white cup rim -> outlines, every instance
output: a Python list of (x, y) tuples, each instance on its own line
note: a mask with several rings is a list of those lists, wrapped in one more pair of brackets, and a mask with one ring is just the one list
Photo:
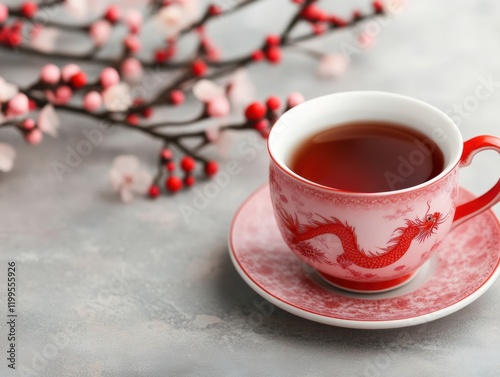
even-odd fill
[[(463, 148), (463, 140), (458, 128), (450, 118), (444, 112), (433, 106), (423, 101), (407, 96), (389, 92), (377, 91), (346, 91), (322, 96), (306, 101), (282, 114), (270, 132), (267, 143), (268, 152), (271, 159), (280, 169), (297, 180), (307, 185), (334, 193), (350, 196), (362, 196), (375, 197), (402, 194), (415, 191), (426, 188), (445, 178), (458, 165)], [(424, 111), (433, 113), (441, 119), (441, 125), (447, 128), (447, 134), (451, 139), (455, 141), (452, 146), (453, 150), (449, 154), (447, 163), (441, 172), (436, 177), (417, 185), (402, 189), (379, 192), (353, 192), (334, 188), (319, 184), (304, 178), (291, 170), (283, 160), (283, 158), (277, 155), (273, 146), (276, 134), (282, 132), (287, 125), (283, 124), (291, 113), (299, 114), (303, 112), (309, 111), (320, 104), (326, 101), (335, 101), (344, 97), (344, 99), (349, 96), (354, 100), (357, 97), (363, 96), (368, 97), (383, 97), (388, 100), (403, 101), (410, 103)]]

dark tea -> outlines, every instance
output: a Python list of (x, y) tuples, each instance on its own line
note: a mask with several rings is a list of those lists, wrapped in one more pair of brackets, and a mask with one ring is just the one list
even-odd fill
[(384, 192), (402, 189), (418, 185), (433, 178), (443, 171), (444, 165), (444, 157), (442, 152), (433, 140), (421, 133), (404, 125), (382, 121), (357, 121), (334, 127), (313, 135), (301, 143), (295, 151), (290, 161), (289, 166), (295, 173), (310, 181), (333, 188), (352, 192), (367, 193)]

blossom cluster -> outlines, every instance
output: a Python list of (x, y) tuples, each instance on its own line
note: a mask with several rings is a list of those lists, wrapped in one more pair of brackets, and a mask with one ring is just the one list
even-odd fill
[[(350, 61), (348, 54), (338, 52), (323, 53), (310, 49), (305, 42), (333, 31), (358, 25), (364, 20), (382, 14), (385, 6), (379, 1), (372, 2), (372, 11), (365, 14), (356, 9), (348, 19), (324, 10), (316, 0), (291, 0), (295, 8), (285, 29), (279, 34), (266, 34), (259, 46), (236, 58), (225, 58), (222, 49), (209, 35), (206, 25), (216, 19), (250, 6), (260, 0), (243, 0), (225, 8), (215, 3), (202, 8), (196, 0), (149, 0), (130, 6), (125, 3), (107, 5), (105, 1), (50, 0), (42, 2), (24, 1), (17, 7), (9, 7), (0, 2), (0, 48), (21, 54), (43, 56), (48, 62), (41, 66), (31, 85), (21, 87), (0, 77), (0, 129), (14, 127), (28, 144), (40, 144), (46, 134), (56, 138), (61, 124), (58, 116), (60, 112), (74, 113), (147, 135), (162, 142), (158, 155), (158, 167), (155, 175), (140, 168), (138, 159), (129, 153), (115, 159), (110, 172), (111, 182), (124, 201), (129, 201), (135, 193), (157, 198), (162, 192), (172, 194), (194, 185), (197, 180), (214, 176), (218, 170), (217, 162), (204, 157), (203, 150), (209, 144), (222, 145), (227, 133), (233, 131), (253, 131), (265, 138), (281, 113), (303, 101), (301, 93), (290, 93), (284, 104), (277, 96), (270, 96), (264, 101), (255, 100), (255, 90), (245, 68), (251, 64), (279, 65), (286, 57), (285, 50), (293, 49), (319, 60), (319, 73), (323, 76), (336, 77), (344, 73)], [(158, 108), (181, 107), (191, 92), (201, 105), (200, 112), (180, 121), (166, 119), (155, 114)], [(149, 96), (137, 96), (133, 88), (144, 83), (146, 69), (154, 69), (171, 73), (172, 78)], [(61, 50), (58, 40), (68, 33), (80, 35), (91, 44), (77, 52)], [(0, 171), (7, 172), (13, 168), (16, 151), (12, 145), (0, 141)], [(150, 22), (161, 34), (162, 43), (148, 52), (145, 46), (142, 30)], [(70, 17), (84, 17), (84, 21), (65, 23), (53, 16), (53, 9), (61, 6)], [(195, 36), (196, 48), (187, 55), (183, 42), (187, 34)], [(372, 43), (374, 37), (360, 32), (356, 39), (363, 48)], [(229, 115), (237, 111), (242, 113), (241, 122), (231, 123)], [(293, 33), (299, 23), (308, 25), (308, 31), (301, 34)], [(119, 54), (105, 55), (117, 42), (120, 47)], [(98, 73), (81, 68), (89, 64), (100, 66)], [(71, 60), (70, 64), (60, 64), (60, 59)], [(200, 131), (199, 122), (204, 122), (208, 125)]]

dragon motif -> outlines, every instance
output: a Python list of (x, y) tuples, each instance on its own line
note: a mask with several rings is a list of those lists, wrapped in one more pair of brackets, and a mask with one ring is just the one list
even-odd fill
[(405, 219), (405, 226), (395, 229), (393, 236), (388, 242), (387, 248), (379, 248), (383, 253), (362, 250), (358, 244), (355, 229), (351, 226), (335, 217), (327, 218), (316, 214), (316, 219), (312, 219), (306, 224), (300, 224), (296, 215), (292, 216), (281, 206), (277, 207), (277, 213), (288, 231), (288, 241), (307, 259), (320, 263), (333, 264), (324, 253), (314, 247), (307, 241), (320, 235), (329, 234), (337, 236), (342, 243), (343, 253), (337, 257), (337, 262), (345, 268), (350, 264), (369, 269), (376, 269), (388, 266), (402, 258), (414, 240), (421, 243), (433, 235), (440, 225), (446, 221), (448, 215), (443, 217), (440, 212), (429, 213), (430, 207), (428, 203), (428, 210), (422, 219), (418, 218), (414, 220)]

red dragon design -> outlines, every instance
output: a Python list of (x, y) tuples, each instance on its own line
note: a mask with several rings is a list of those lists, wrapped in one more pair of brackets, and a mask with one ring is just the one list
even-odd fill
[(339, 238), (344, 252), (338, 256), (337, 261), (344, 269), (350, 264), (369, 269), (383, 268), (396, 262), (405, 254), (413, 240), (422, 242), (431, 237), (441, 224), (445, 222), (448, 216), (443, 217), (440, 212), (429, 213), (430, 205), (423, 219), (405, 220), (406, 226), (397, 228), (393, 233), (394, 237), (389, 240), (387, 248), (380, 248), (383, 253), (365, 251), (359, 248), (354, 228), (334, 217), (328, 218), (316, 215), (320, 220), (311, 220), (306, 224), (300, 224), (297, 217), (286, 212), (283, 207), (277, 207), (277, 212), (286, 228), (289, 232), (288, 239), (305, 258), (320, 263), (333, 264), (324, 253), (314, 247), (307, 241), (315, 237), (326, 234), (333, 234)]

